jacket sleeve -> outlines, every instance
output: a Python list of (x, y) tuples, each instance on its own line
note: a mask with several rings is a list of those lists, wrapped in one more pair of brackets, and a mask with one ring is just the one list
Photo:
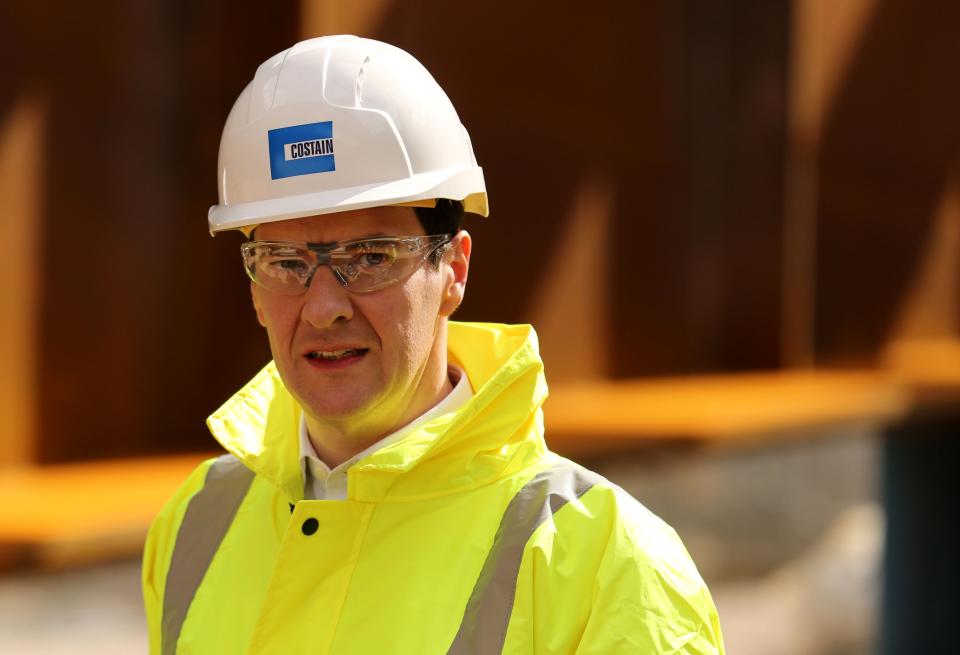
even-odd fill
[(708, 590), (674, 530), (621, 490), (612, 485), (595, 487), (577, 501), (569, 503), (539, 528), (525, 549), (516, 595), (504, 652), (527, 653), (575, 653), (579, 655), (660, 654), (724, 655), (719, 619)]
[(179, 528), (190, 499), (203, 487), (207, 471), (214, 460), (210, 459), (200, 464), (168, 501), (152, 523), (147, 535), (142, 562), (142, 590), (148, 630), (149, 650), (150, 655), (159, 655), (161, 651), (161, 640), (164, 587)]

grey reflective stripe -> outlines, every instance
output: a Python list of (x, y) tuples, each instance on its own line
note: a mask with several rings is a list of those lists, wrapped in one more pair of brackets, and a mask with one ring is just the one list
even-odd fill
[(538, 474), (519, 491), (509, 504), (502, 518), (492, 546), (471, 595), (459, 630), (448, 652), (449, 655), (494, 655), (502, 651), (515, 596), (517, 579), (525, 546), (536, 529), (567, 503), (580, 497), (604, 478), (572, 463), (562, 463)]
[(183, 623), (193, 597), (254, 478), (254, 474), (232, 455), (225, 455), (216, 459), (208, 470), (203, 488), (196, 493), (190, 501), (178, 532), (166, 580), (163, 605), (161, 644), (161, 655), (174, 655)]

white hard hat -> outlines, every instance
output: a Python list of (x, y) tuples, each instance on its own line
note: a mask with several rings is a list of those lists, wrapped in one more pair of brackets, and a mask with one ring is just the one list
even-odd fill
[(470, 139), (449, 99), (427, 70), (411, 54), (383, 42), (351, 36), (330, 36), (303, 41), (263, 62), (232, 108), (221, 136), (218, 170), (219, 204), (209, 208), (210, 233), (304, 216), (395, 204), (419, 204), (439, 198), (463, 201), (465, 211), (487, 216), (488, 205), (482, 169), (477, 165)]

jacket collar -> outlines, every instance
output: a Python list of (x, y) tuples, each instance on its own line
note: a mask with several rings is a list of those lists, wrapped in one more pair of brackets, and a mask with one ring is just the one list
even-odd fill
[[(405, 500), (435, 496), (473, 488), (519, 472), (537, 460), (545, 450), (541, 406), (548, 394), (535, 332), (531, 326), (450, 322), (448, 326), (448, 357), (465, 371), (476, 393), (458, 412), (435, 417), (402, 439), (357, 462), (348, 472), (348, 498), (362, 501)], [(291, 502), (303, 499), (303, 481), (299, 458), (297, 431), (301, 409), (283, 385), (273, 361), (206, 421), (215, 439), (251, 469), (274, 484)]]

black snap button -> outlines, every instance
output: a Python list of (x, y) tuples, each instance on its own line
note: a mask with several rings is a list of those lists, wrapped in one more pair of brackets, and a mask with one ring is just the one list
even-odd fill
[(315, 518), (307, 518), (303, 523), (301, 528), (303, 533), (308, 536), (312, 535), (316, 533), (319, 527), (319, 521)]

